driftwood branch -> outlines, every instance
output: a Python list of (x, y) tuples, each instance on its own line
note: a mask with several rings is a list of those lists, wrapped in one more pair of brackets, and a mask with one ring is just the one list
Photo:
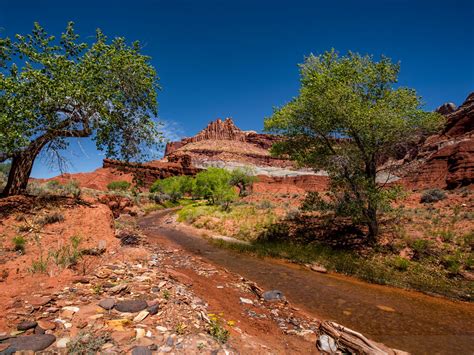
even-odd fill
[(382, 344), (377, 343), (367, 338), (363, 335), (357, 332), (331, 321), (326, 321), (321, 323), (319, 329), (319, 334), (325, 334), (334, 339), (339, 349), (353, 353), (359, 354), (376, 355), (407, 355), (408, 353), (398, 350), (389, 348)]

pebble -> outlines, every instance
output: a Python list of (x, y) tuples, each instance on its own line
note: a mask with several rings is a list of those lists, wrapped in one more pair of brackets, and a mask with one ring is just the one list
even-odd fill
[(55, 342), (56, 338), (54, 335), (48, 334), (42, 335), (36, 335), (22, 336), (8, 339), (7, 342), (10, 346), (9, 351), (20, 351), (25, 350), (40, 351), (45, 349)]
[(115, 294), (117, 294), (127, 290), (129, 286), (126, 284), (119, 284), (121, 285), (114, 286), (110, 288), (109, 288), (108, 292)]
[(148, 307), (147, 311), (148, 311), (150, 315), (153, 315), (157, 314), (159, 309), (159, 305), (157, 304), (155, 304)]
[(132, 349), (132, 355), (151, 355), (152, 353), (152, 352), (148, 347), (144, 346), (138, 346)]
[(282, 292), (278, 290), (270, 290), (272, 291), (268, 291), (264, 292), (262, 296), (263, 296), (264, 300), (269, 302), (274, 301), (281, 301), (285, 299), (285, 298)]
[(149, 312), (145, 310), (141, 311), (137, 314), (133, 320), (135, 322), (140, 322), (146, 318), (149, 314)]
[(165, 327), (161, 326), (156, 326), (156, 329), (160, 332), (164, 333), (168, 331), (169, 330)]
[(108, 310), (112, 309), (115, 305), (116, 304), (115, 300), (111, 298), (106, 298), (108, 299), (104, 299), (99, 302), (99, 306), (104, 309), (107, 310)]
[(135, 329), (136, 333), (136, 339), (140, 339), (144, 337), (145, 337), (146, 333), (145, 329), (141, 328), (137, 328)]
[(147, 308), (148, 305), (147, 305), (146, 301), (142, 300), (123, 300), (125, 301), (120, 301), (116, 303), (115, 309), (121, 312), (129, 312), (133, 313), (138, 312)]
[(21, 331), (25, 331), (29, 329), (35, 328), (37, 326), (37, 322), (35, 321), (23, 321), (17, 325), (17, 329)]
[(57, 348), (66, 348), (68, 344), (71, 340), (69, 337), (66, 337), (59, 339), (56, 343)]
[(240, 302), (244, 304), (248, 304), (253, 305), (253, 301), (249, 299), (241, 297), (240, 298)]

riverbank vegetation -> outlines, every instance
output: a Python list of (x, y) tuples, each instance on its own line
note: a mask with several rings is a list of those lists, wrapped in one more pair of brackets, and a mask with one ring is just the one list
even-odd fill
[[(472, 249), (474, 242), (474, 234), (471, 227), (474, 215), (471, 211), (473, 203), (472, 192), (464, 190), (444, 194), (444, 198), (435, 202), (424, 202), (427, 195), (439, 195), (430, 191), (419, 193), (408, 193), (385, 213), (381, 221), (380, 241), (376, 244), (367, 244), (364, 235), (364, 225), (354, 226), (351, 220), (337, 217), (331, 212), (314, 211), (314, 194), (303, 196), (283, 194), (275, 204), (268, 196), (251, 195), (233, 203), (228, 210), (202, 202), (189, 203), (177, 212), (177, 221), (190, 224), (195, 227), (248, 242), (248, 244), (237, 244), (218, 240), (212, 241), (222, 247), (263, 257), (281, 258), (300, 264), (317, 263), (330, 271), (357, 277), (365, 281), (441, 295), (451, 298), (472, 301), (474, 260)], [(308, 204), (312, 204), (313, 209), (308, 211)], [(295, 200), (299, 204), (299, 208), (295, 207)]]

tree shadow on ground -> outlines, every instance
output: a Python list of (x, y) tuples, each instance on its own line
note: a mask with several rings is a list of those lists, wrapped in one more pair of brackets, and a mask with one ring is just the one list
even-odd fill
[(368, 244), (366, 236), (361, 226), (354, 225), (351, 219), (331, 216), (318, 217), (301, 215), (290, 219), (280, 221), (270, 226), (265, 233), (263, 233), (258, 239), (269, 241), (293, 242), (300, 244), (307, 244), (317, 242), (329, 246), (334, 249), (345, 250), (358, 250), (367, 248)]

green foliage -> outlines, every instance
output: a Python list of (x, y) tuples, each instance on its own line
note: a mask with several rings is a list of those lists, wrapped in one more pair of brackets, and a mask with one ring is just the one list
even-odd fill
[(127, 191), (130, 187), (131, 185), (132, 184), (126, 181), (121, 180), (119, 181), (113, 181), (108, 184), (107, 185), (107, 189), (111, 191)]
[(239, 188), (239, 196), (246, 196), (254, 182), (258, 181), (257, 180), (255, 173), (250, 167), (245, 167), (243, 168), (237, 168), (232, 170), (231, 174), (230, 181), (229, 180), (230, 185), (235, 186)]
[[(286, 136), (286, 140), (273, 146), (273, 154), (287, 154), (299, 163), (313, 168), (326, 170), (330, 176), (334, 202), (341, 207), (343, 211), (353, 216), (355, 222), (363, 222), (368, 226), (370, 239), (374, 241), (378, 233), (378, 214), (386, 207), (394, 195), (383, 186), (390, 178), (395, 167), (388, 164), (387, 158), (396, 154), (401, 145), (415, 141), (419, 135), (434, 131), (441, 126), (443, 119), (442, 115), (422, 111), (419, 98), (414, 90), (395, 86), (399, 71), (399, 64), (395, 64), (384, 56), (377, 62), (370, 56), (364, 56), (350, 52), (345, 56), (341, 56), (333, 50), (317, 56), (310, 55), (300, 67), (301, 79), (301, 87), (298, 96), (282, 108), (277, 109), (271, 117), (265, 120), (265, 129)], [(386, 163), (383, 171), (377, 170), (382, 163)]]
[(112, 339), (110, 335), (106, 333), (98, 334), (93, 334), (89, 332), (81, 332), (73, 339), (68, 343), (67, 348), (67, 354), (93, 354), (100, 353), (103, 345), (111, 341)]
[(224, 326), (222, 320), (217, 315), (211, 314), (209, 315), (210, 321), (208, 331), (211, 336), (217, 341), (222, 344), (226, 343), (229, 339), (230, 333)]
[(402, 271), (407, 271), (410, 265), (410, 261), (406, 259), (399, 256), (397, 256), (392, 260), (392, 264), (397, 270)]
[(12, 241), (14, 245), (14, 250), (21, 253), (22, 254), (26, 253), (25, 252), (26, 239), (22, 236), (15, 236), (12, 240)]
[(443, 190), (437, 189), (431, 189), (423, 192), (423, 193), (420, 200), (421, 203), (431, 203), (440, 201), (445, 199), (446, 198), (446, 194)]
[[(150, 57), (142, 55), (139, 41), (129, 45), (122, 36), (109, 40), (99, 28), (96, 32), (95, 40), (81, 43), (74, 29), (74, 22), (69, 22), (64, 32), (58, 37), (50, 35), (36, 22), (32, 33), (25, 35), (17, 34), (14, 39), (0, 37), (0, 162), (10, 159), (32, 162), (44, 146), (50, 153), (58, 153), (69, 145), (69, 137), (92, 137), (98, 149), (104, 151), (106, 156), (127, 160), (146, 157), (148, 151), (142, 148), (161, 143), (161, 135), (156, 126), (158, 78), (155, 70), (150, 63)], [(12, 171), (19, 166), (12, 163)]]
[[(159, 193), (163, 197), (168, 196), (171, 201), (176, 202), (180, 199), (186, 194), (191, 194), (193, 190), (193, 186), (194, 182), (193, 178), (189, 176), (176, 176), (167, 178), (156, 180), (150, 188), (150, 192), (155, 193)], [(163, 200), (167, 200), (164, 197)]]
[(40, 256), (37, 260), (32, 260), (31, 266), (28, 270), (32, 273), (45, 273), (47, 272), (48, 264), (48, 260), (43, 258), (43, 256), (41, 253)]
[(237, 198), (237, 194), (233, 186), (230, 184), (232, 176), (230, 172), (224, 169), (211, 167), (197, 174), (195, 180), (194, 195), (208, 200), (210, 204), (221, 204), (226, 210), (229, 206), (229, 204)]
[(431, 243), (429, 240), (425, 239), (416, 239), (410, 242), (410, 247), (413, 249), (414, 253), (414, 258), (417, 259), (421, 259), (421, 258), (429, 255), (431, 250)]
[(63, 246), (55, 250), (50, 251), (48, 255), (48, 259), (51, 258), (57, 266), (64, 268), (68, 268), (77, 264), (78, 260), (82, 257), (82, 253), (79, 247), (81, 242), (81, 238), (77, 236), (72, 236), (70, 242), (70, 243)]

